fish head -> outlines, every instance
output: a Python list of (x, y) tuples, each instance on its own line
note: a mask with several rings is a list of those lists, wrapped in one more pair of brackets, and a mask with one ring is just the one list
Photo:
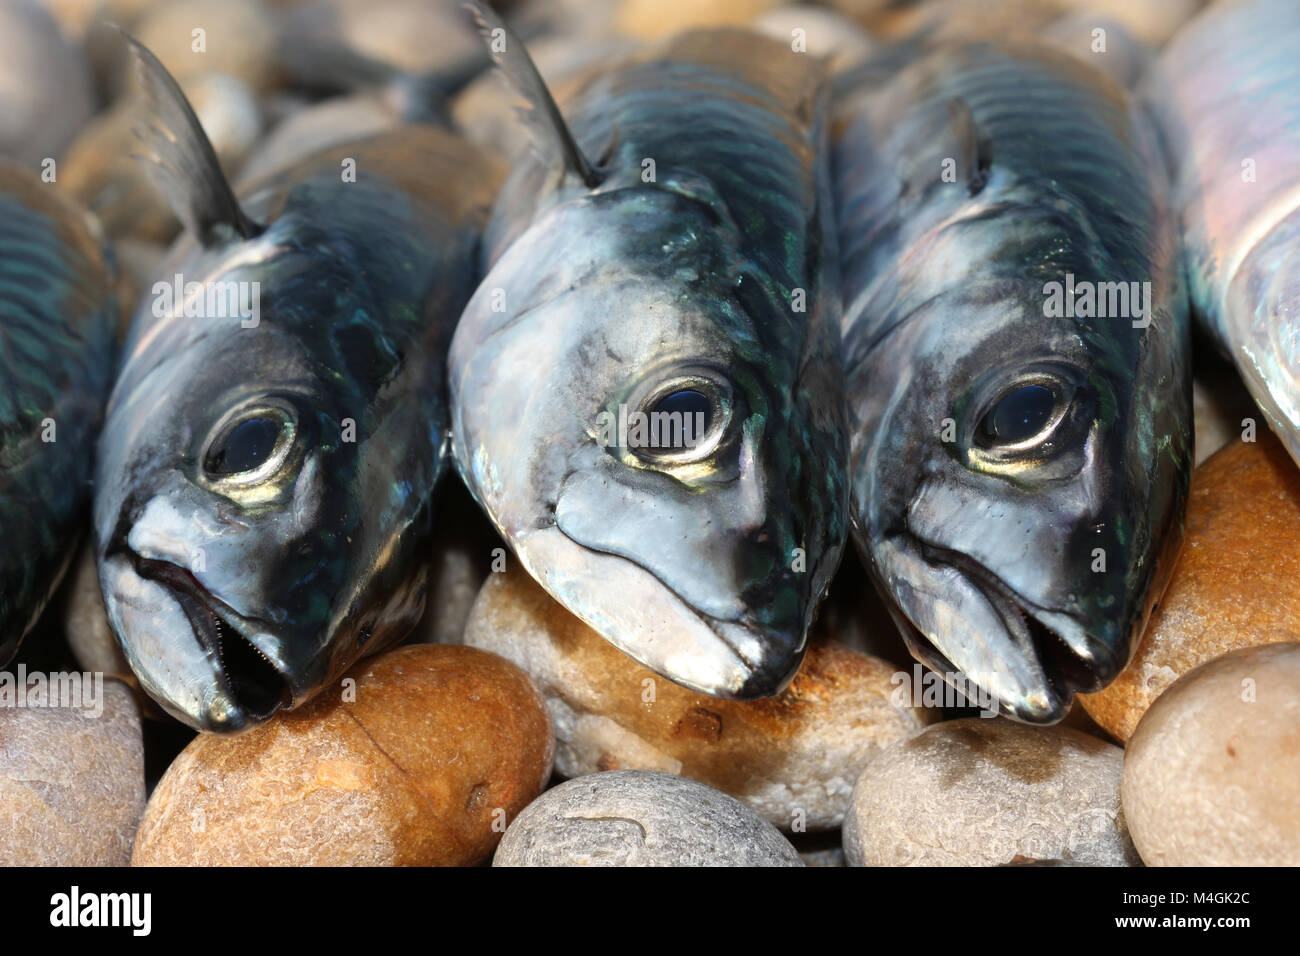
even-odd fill
[(872, 343), (848, 338), (854, 538), (881, 586), (897, 602), (893, 610), (914, 654), (974, 700), (994, 702), (1008, 717), (1045, 724), (1063, 718), (1075, 693), (1100, 689), (1122, 669), (1163, 585), (1162, 581), (1186, 489), (1190, 415), (1185, 374), (1159, 338), (1186, 334), (1172, 311), (1158, 309), (1148, 329), (1133, 328), (1130, 318), (1046, 318), (1041, 284), (994, 281), (961, 287), (931, 298)]
[(847, 502), (843, 471), (843, 420), (834, 361), (798, 370), (767, 350), (758, 327), (778, 321), (775, 293), (740, 263), (708, 206), (666, 189), (632, 189), (596, 194), (559, 204), (515, 239), (486, 277), (461, 319), (451, 349), (452, 432), (457, 462), (468, 484), (527, 569), (556, 599), (627, 654), (680, 684), (713, 695), (745, 699), (777, 693), (796, 671), (817, 597), (839, 558)]
[(1222, 321), (1224, 337), (1250, 392), (1295, 459), (1300, 462), (1300, 210), (1285, 217), (1264, 235), (1244, 258), (1231, 279)]
[[(396, 619), (414, 621), (423, 601), (422, 589), (395, 576), (412, 543), (387, 531), (400, 515), (428, 509), (417, 489), (431, 487), (439, 447), (432, 440), (426, 450), (395, 438), (419, 427), (436, 439), (439, 428), (408, 420), (420, 410), (385, 401), (381, 384), (391, 378), (397, 358), (383, 351), (366, 322), (376, 304), (350, 256), (331, 259), (318, 242), (296, 251), (277, 250), (278, 231), (247, 244), (245, 264), (191, 262), (184, 270), (210, 288), (216, 283), (262, 281), (261, 312), (255, 325), (247, 315), (161, 318), (136, 329), (109, 406), (99, 448), (94, 521), (101, 585), (110, 622), (141, 685), (175, 717), (201, 730), (231, 734), (301, 703), (369, 648), (379, 646)], [(296, 332), (293, 312), (334, 310), (341, 318), (316, 340)]]

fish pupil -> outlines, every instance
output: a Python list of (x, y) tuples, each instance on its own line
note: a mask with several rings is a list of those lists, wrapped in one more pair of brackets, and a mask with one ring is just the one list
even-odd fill
[[(681, 389), (663, 396), (650, 409), (651, 415), (680, 415), (682, 443), (698, 444), (708, 432), (712, 423), (713, 404), (707, 396), (693, 389)], [(661, 427), (651, 431), (659, 440), (652, 450), (670, 450), (673, 444), (673, 438), (677, 433), (675, 429)]]
[(257, 417), (244, 420), (229, 431), (224, 438), (210, 450), (204, 467), (210, 474), (219, 475), (239, 474), (253, 470), (265, 462), (272, 452), (280, 432), (280, 422), (268, 418)]
[(984, 427), (986, 437), (997, 442), (1014, 444), (1028, 440), (1042, 431), (1050, 419), (1056, 404), (1055, 396), (1051, 389), (1040, 385), (1025, 385), (1010, 391), (1000, 399), (986, 417)]

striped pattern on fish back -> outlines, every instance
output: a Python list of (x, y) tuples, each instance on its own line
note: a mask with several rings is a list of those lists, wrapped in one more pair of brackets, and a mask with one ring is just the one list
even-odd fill
[(93, 448), (111, 368), (115, 302), (112, 280), (100, 247), (82, 218), (55, 193), (56, 189), (13, 167), (0, 167), (0, 526), (4, 527), (9, 544), (0, 562), (0, 664), (33, 621), (55, 583), (71, 543), (68, 538), (88, 491)]
[(1071, 223), (1079, 230), (1068, 248), (1055, 249), (1060, 237), (1047, 237), (1004, 263), (1026, 278), (1060, 279), (1064, 270), (1083, 275), (1096, 274), (1099, 254), (1106, 258), (1102, 267), (1118, 271), (1102, 278), (1140, 279), (1148, 273), (1155, 211), (1151, 179), (1155, 153), (1134, 140), (1135, 128), (1127, 97), (1104, 76), (1070, 60), (1048, 57), (1034, 50), (980, 45), (927, 60), (922, 82), (923, 95), (942, 101), (955, 96), (968, 103), (980, 133), (990, 141), (993, 168), (1009, 175), (1017, 193), (1036, 205), (1058, 212), (1063, 223)]
[(619, 175), (640, 180), (645, 159), (654, 159), (656, 181), (661, 185), (676, 178), (706, 180), (740, 232), (743, 253), (788, 296), (791, 289), (809, 284), (809, 264), (821, 251), (817, 225), (821, 126), (819, 71), (811, 60), (779, 42), (740, 31), (700, 31), (680, 37), (653, 59), (597, 76), (564, 110), (580, 145), (593, 158), (614, 149), (607, 165)]
[[(1160, 228), (1167, 219), (1155, 136), (1141, 131), (1125, 94), (1104, 76), (1082, 64), (1047, 56), (1034, 49), (978, 44), (930, 53), (884, 85), (852, 85), (837, 108), (836, 184), (845, 304), (844, 323), (855, 353), (871, 346), (925, 301), (956, 286), (977, 282), (1011, 282), (1036, 289), (1069, 275), (1094, 281), (1146, 281), (1174, 253), (1169, 235)], [(983, 186), (971, 194), (974, 155), (964, 155), (956, 104), (966, 105), (988, 166)], [(956, 183), (940, 174), (947, 160), (961, 161)]]

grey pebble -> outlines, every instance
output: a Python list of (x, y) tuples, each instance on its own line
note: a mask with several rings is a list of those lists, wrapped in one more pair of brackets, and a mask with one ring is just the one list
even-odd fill
[(703, 784), (681, 777), (653, 771), (625, 770), (592, 774), (567, 781), (542, 794), (514, 819), (503, 838), (494, 858), (493, 866), (803, 866), (798, 853), (776, 828), (737, 800)]

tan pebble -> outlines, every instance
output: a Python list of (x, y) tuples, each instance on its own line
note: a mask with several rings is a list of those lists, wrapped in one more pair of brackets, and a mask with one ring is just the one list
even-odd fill
[(765, 11), (751, 25), (756, 31), (794, 45), (798, 42), (802, 47), (801, 51), (817, 58), (829, 60), (834, 71), (842, 71), (865, 59), (873, 52), (874, 44), (869, 34), (852, 19), (836, 11), (818, 8), (803, 4), (789, 4)]
[(1277, 440), (1267, 431), (1259, 432), (1255, 443), (1236, 441), (1194, 472), (1186, 521), (1186, 539), (1170, 583), (1131, 663), (1107, 689), (1080, 698), (1093, 719), (1121, 742), (1129, 739), (1146, 709), (1179, 677), (1202, 663), (1238, 648), (1300, 639), (1300, 489), (1300, 472)]
[(668, 37), (693, 28), (746, 25), (768, 10), (779, 5), (777, 0), (623, 0), (619, 7), (616, 25), (619, 32), (643, 39)]
[(849, 865), (992, 866), (1026, 860), (1062, 859), (1090, 865), (1118, 866), (1137, 865), (1139, 860), (1124, 824), (1119, 795), (1123, 758), (1122, 749), (1068, 728), (1027, 726), (1002, 718), (973, 717), (934, 725), (907, 741), (895, 744), (866, 766), (855, 787), (842, 832)]
[(106, 680), (100, 686), (101, 696), (90, 690), (94, 683), (82, 685), (80, 706), (17, 708), (0, 683), (0, 866), (120, 866), (129, 863), (132, 841), (145, 806), (144, 754), (140, 718), (130, 690), (118, 681)]
[(290, 9), (287, 30), (290, 40), (301, 40), (306, 50), (340, 48), (366, 56), (397, 69), (415, 74), (449, 68), (482, 51), (481, 42), (472, 21), (459, 3), (404, 0), (312, 0)]
[[(470, 865), (490, 855), (510, 820), (541, 791), (550, 775), (555, 742), (544, 702), (526, 676), (507, 660), (469, 647), (420, 645), (400, 648), (354, 666), (338, 688), (328, 689), (299, 709), (279, 716), (235, 738), (200, 735), (176, 758), (152, 795), (134, 848), (133, 865)], [(343, 700), (350, 679), (355, 681), (354, 700)]]
[(260, 0), (169, 0), (151, 7), (135, 27), (136, 38), (151, 50), (189, 94), (187, 82), (193, 76), (211, 73), (231, 74), (257, 93), (270, 88), (277, 79), (275, 61), (279, 34), (272, 14)]
[(690, 777), (733, 795), (779, 827), (814, 830), (838, 827), (858, 772), (885, 746), (911, 735), (937, 716), (934, 712), (894, 704), (896, 666), (829, 641), (814, 643), (793, 683), (777, 697), (747, 702), (711, 698), (679, 686), (634, 662), (554, 601), (512, 560), (507, 572), (490, 574), (471, 614), (463, 641), (512, 659), (531, 675), (546, 698), (557, 728), (557, 771), (567, 777), (618, 769), (657, 770)]
[(1139, 852), (1148, 866), (1300, 866), (1300, 644), (1286, 643), (1237, 650), (1198, 667), (1181, 677), (1144, 715), (1126, 750), (1122, 789), (1124, 812)]
[(240, 170), (240, 188), (273, 174), (324, 150), (394, 129), (400, 124), (398, 117), (377, 95), (360, 94), (355, 96), (337, 97), (296, 110), (276, 125), (251, 152)]

